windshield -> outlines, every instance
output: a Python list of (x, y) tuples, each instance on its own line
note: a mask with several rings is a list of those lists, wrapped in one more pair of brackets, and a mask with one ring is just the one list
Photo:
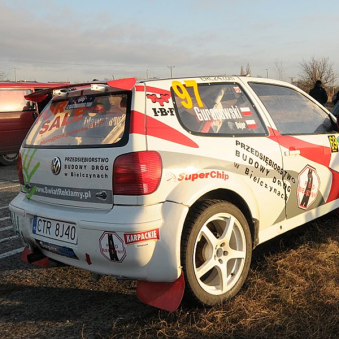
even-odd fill
[(26, 145), (38, 146), (66, 146), (79, 145), (83, 146), (98, 145), (105, 145), (117, 143), (121, 140), (125, 130), (126, 112), (128, 104), (128, 93), (113, 94), (95, 95), (84, 95), (65, 99), (63, 98), (54, 98), (45, 108), (29, 133), (26, 140)]

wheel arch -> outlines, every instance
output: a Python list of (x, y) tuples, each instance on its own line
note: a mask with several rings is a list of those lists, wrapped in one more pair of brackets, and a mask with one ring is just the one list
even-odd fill
[(185, 221), (183, 228), (181, 237), (182, 237), (187, 221), (188, 221), (195, 206), (201, 203), (206, 200), (221, 200), (229, 202), (233, 204), (240, 209), (240, 210), (244, 215), (250, 228), (252, 240), (252, 248), (254, 249), (258, 244), (259, 223), (258, 219), (254, 217), (250, 207), (243, 197), (231, 190), (225, 189), (217, 189), (206, 193), (197, 199), (190, 207), (186, 216)]

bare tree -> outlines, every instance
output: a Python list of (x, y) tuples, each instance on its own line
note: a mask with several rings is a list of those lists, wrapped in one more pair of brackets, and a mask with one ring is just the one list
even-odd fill
[(282, 61), (278, 61), (278, 59), (275, 63), (276, 71), (277, 72), (278, 80), (283, 80), (284, 76), (283, 66)]
[(327, 87), (333, 86), (338, 76), (333, 70), (333, 62), (330, 62), (329, 58), (322, 57), (318, 59), (313, 57), (308, 61), (304, 60), (300, 63), (300, 67), (303, 73), (299, 75), (301, 79), (302, 86), (307, 90), (313, 87), (316, 80), (321, 80), (324, 86)]
[(251, 69), (249, 63), (248, 63), (246, 67), (246, 75), (249, 76), (251, 75)]
[(246, 73), (244, 69), (243, 65), (241, 65), (240, 74), (241, 75), (246, 75)]
[(2, 71), (0, 71), (0, 81), (2, 81), (6, 80), (7, 76), (7, 74)]

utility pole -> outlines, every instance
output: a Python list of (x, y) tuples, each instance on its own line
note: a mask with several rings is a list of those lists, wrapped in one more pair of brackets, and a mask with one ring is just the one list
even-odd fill
[(170, 76), (172, 79), (173, 75), (172, 77), (173, 73), (173, 68), (175, 68), (175, 66), (168, 66), (168, 67), (170, 70)]
[(14, 67), (14, 74), (15, 82), (17, 82), (17, 78), (16, 67)]

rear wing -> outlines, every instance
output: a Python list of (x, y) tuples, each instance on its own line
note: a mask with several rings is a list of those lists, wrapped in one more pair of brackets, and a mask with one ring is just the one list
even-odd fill
[(38, 91), (25, 96), (25, 99), (39, 103), (46, 99), (51, 93), (66, 93), (70, 90), (77, 89), (84, 87), (89, 87), (93, 90), (101, 90), (105, 84), (113, 88), (120, 90), (132, 90), (136, 82), (136, 78), (126, 78), (122, 79), (107, 81), (99, 81), (83, 83), (71, 84), (63, 85), (58, 87), (50, 88)]

